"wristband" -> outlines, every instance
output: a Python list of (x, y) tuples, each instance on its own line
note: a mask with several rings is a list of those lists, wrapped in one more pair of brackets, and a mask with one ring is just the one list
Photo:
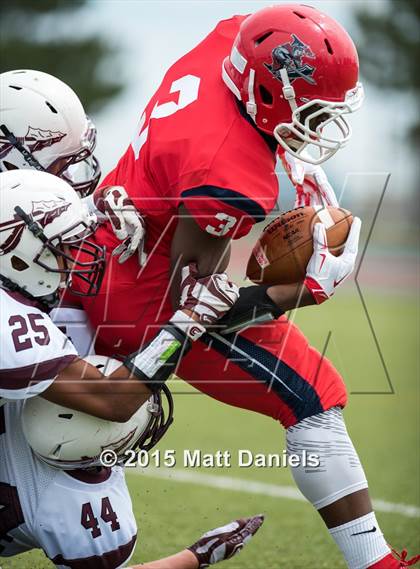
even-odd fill
[(95, 215), (97, 219), (98, 222), (102, 222), (106, 220), (106, 217), (104, 213), (98, 209), (97, 205), (95, 201), (94, 194), (91, 194), (81, 199), (81, 201), (87, 209), (89, 214), (91, 215)]
[(94, 199), (93, 194), (91, 194), (81, 199), (82, 203), (86, 206), (90, 214), (94, 213), (95, 215), (98, 211)]
[(186, 336), (193, 341), (197, 340), (206, 330), (204, 326), (189, 316), (182, 310), (177, 310), (169, 322), (172, 324), (182, 332)]
[(159, 392), (166, 381), (175, 371), (179, 361), (191, 348), (191, 341), (178, 329), (172, 325), (166, 325), (155, 338), (150, 341), (144, 348), (127, 356), (123, 362), (124, 366), (128, 368), (137, 378), (144, 382), (153, 393)]

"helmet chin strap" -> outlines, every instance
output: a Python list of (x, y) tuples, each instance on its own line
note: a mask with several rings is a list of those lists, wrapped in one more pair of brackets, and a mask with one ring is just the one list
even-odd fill
[(250, 69), (248, 84), (248, 101), (246, 104), (246, 108), (247, 112), (252, 118), (255, 123), (257, 111), (257, 106), (255, 102), (254, 90), (255, 76), (255, 69)]
[[(28, 292), (25, 288), (19, 285), (4, 275), (0, 274), (0, 279), (6, 288), (14, 292), (18, 292), (23, 296), (40, 304), (44, 310), (48, 311), (56, 305), (59, 299), (58, 291), (55, 291), (51, 294), (40, 297), (35, 297)], [(44, 243), (48, 240), (39, 224), (19, 206), (14, 208), (17, 215), (24, 221), (28, 228), (36, 238), (38, 238)]]
[(55, 306), (56, 306), (59, 300), (59, 296), (57, 291), (48, 295), (40, 297), (35, 297), (30, 294), (26, 289), (20, 286), (16, 283), (4, 275), (0, 274), (0, 280), (6, 288), (12, 292), (17, 292), (26, 298), (30, 300), (38, 303), (44, 311), (48, 312)]
[[(288, 101), (292, 111), (293, 112), (298, 108), (296, 102), (296, 96), (295, 91), (291, 83), (286, 69), (283, 67), (280, 71), (280, 75), (282, 80), (283, 86), (283, 92), (284, 98)], [(246, 104), (246, 108), (247, 112), (253, 119), (255, 122), (257, 111), (257, 106), (255, 100), (254, 90), (255, 76), (255, 70), (250, 68), (248, 83), (248, 101)]]
[[(283, 67), (280, 71), (280, 75), (282, 80), (283, 85), (283, 89), (282, 89), (284, 97), (288, 102), (293, 113), (298, 107), (296, 101), (296, 96), (295, 91), (292, 85), (291, 85), (287, 70)], [(299, 150), (303, 143), (291, 137), (288, 141), (289, 146), (294, 150), (297, 151)]]
[(298, 107), (296, 101), (296, 96), (295, 91), (292, 85), (291, 85), (287, 70), (284, 68), (280, 69), (280, 75), (282, 80), (283, 86), (283, 90), (282, 88), (284, 98), (288, 101), (293, 113)]

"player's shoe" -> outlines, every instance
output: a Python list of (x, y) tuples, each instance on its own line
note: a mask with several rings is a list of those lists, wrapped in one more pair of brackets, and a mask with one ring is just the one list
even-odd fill
[(416, 555), (411, 560), (407, 559), (408, 554), (407, 550), (403, 550), (401, 554), (397, 553), (394, 549), (391, 554), (390, 553), (384, 558), (369, 567), (368, 569), (401, 569), (406, 567), (410, 567), (416, 565), (419, 560), (420, 562), (420, 555)]

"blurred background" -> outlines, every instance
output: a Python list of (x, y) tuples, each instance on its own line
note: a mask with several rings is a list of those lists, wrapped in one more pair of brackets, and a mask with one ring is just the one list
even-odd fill
[[(396, 547), (419, 548), (419, 401), (419, 228), (420, 120), (419, 116), (420, 0), (305, 0), (336, 18), (349, 31), (359, 51), (366, 98), (363, 108), (351, 117), (354, 133), (349, 145), (324, 166), (342, 205), (362, 217), (364, 223), (359, 268), (335, 298), (321, 307), (300, 310), (293, 316), (314, 345), (332, 359), (344, 377), (352, 396), (346, 412), (348, 427), (363, 460), (374, 496), (382, 505), (379, 516), (390, 542)], [(105, 174), (112, 168), (131, 140), (142, 110), (170, 65), (200, 41), (223, 18), (254, 11), (274, 2), (183, 0), (18, 0), (0, 3), (0, 72), (20, 68), (38, 69), (58, 76), (75, 89), (98, 128), (98, 156)], [(316, 568), (340, 569), (343, 565), (337, 553), (333, 553), (316, 514), (303, 503), (269, 498), (265, 495), (237, 494), (198, 483), (180, 484), (183, 475), (155, 475), (146, 480), (131, 474), (130, 485), (143, 534), (142, 549), (135, 559), (149, 559), (183, 546), (198, 532), (236, 515), (241, 498), (242, 515), (263, 509), (271, 520), (251, 554), (229, 564), (229, 568), (276, 569), (292, 566), (298, 569), (314, 569), (313, 551), (317, 559)], [(282, 452), (283, 443), (279, 429), (272, 421), (199, 397), (194, 389), (177, 380), (171, 385), (176, 395), (176, 424), (161, 446), (165, 448), (200, 448), (209, 452), (220, 449), (252, 448), (257, 452)], [(242, 471), (234, 468), (227, 473), (213, 468), (212, 475), (227, 475), (268, 484), (294, 485), (287, 471), (252, 468)], [(235, 244), (230, 270), (237, 280), (243, 278), (249, 251), (262, 228), (260, 224), (249, 237)], [(281, 211), (291, 208), (294, 200), (293, 189), (279, 167)], [(42, 555), (4, 562), (4, 567), (45, 567)], [(177, 528), (169, 528), (164, 544), (160, 538), (162, 519), (177, 519)], [(397, 514), (388, 503), (413, 506), (410, 515)], [(279, 551), (285, 564), (277, 564)], [(295, 550), (304, 539), (306, 546)]]

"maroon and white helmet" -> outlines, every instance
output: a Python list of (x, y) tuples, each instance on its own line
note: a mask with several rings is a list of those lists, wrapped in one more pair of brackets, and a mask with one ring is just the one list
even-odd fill
[(96, 142), (96, 129), (86, 114), (78, 97), (70, 87), (55, 77), (39, 71), (27, 70), (15, 70), (0, 74), (0, 172), (16, 169), (34, 169), (51, 173), (68, 181), (82, 197), (92, 192), (99, 181), (100, 175), (99, 163), (93, 155)]
[[(38, 396), (27, 399), (22, 412), (22, 427), (28, 443), (39, 458), (51, 466), (65, 470), (98, 466), (110, 466), (123, 463), (130, 458), (129, 449), (149, 451), (157, 444), (166, 432), (173, 420), (173, 401), (169, 390), (165, 385), (162, 392), (152, 395), (133, 415), (127, 422), (121, 423), (100, 419), (87, 414), (58, 405)], [(109, 375), (122, 364), (118, 361), (104, 356), (93, 355), (84, 359), (95, 366), (105, 375)]]
[[(96, 216), (90, 213), (74, 189), (61, 179), (45, 172), (25, 170), (13, 170), (0, 173), (0, 279), (5, 287), (18, 290), (34, 298), (40, 298), (52, 306), (57, 300), (59, 287), (72, 290), (72, 282), (80, 278), (85, 284), (86, 294), (93, 295), (98, 291), (103, 275), (105, 263), (105, 250), (88, 239), (96, 228)], [(80, 250), (87, 254), (87, 260), (79, 261)]]

